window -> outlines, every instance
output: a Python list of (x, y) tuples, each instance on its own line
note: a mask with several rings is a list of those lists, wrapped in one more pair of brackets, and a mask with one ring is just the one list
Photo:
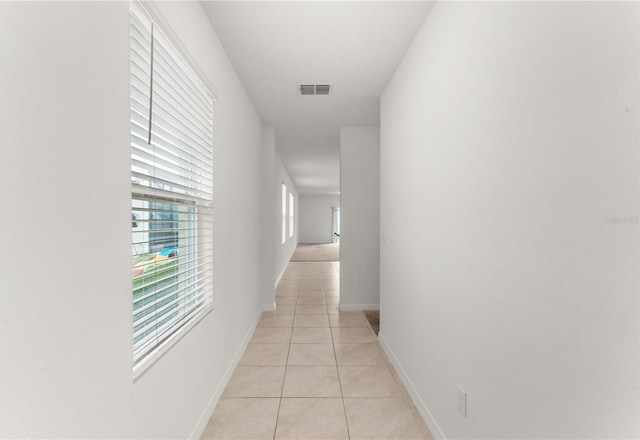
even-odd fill
[(289, 193), (289, 237), (293, 237), (294, 231), (294, 198), (292, 193)]
[(340, 242), (340, 208), (338, 207), (334, 207), (332, 208), (333, 212), (333, 242)]
[(204, 316), (212, 307), (212, 237), (213, 97), (180, 55), (169, 39), (138, 3), (131, 3), (130, 38), (131, 97), (130, 101), (132, 208), (132, 272), (133, 356), (135, 369), (156, 357), (160, 350)]
[(282, 186), (282, 244), (286, 243), (287, 237), (287, 188), (283, 181)]

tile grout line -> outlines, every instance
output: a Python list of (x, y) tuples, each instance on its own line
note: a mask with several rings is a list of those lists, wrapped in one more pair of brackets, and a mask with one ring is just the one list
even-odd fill
[[(282, 403), (284, 387), (285, 382), (286, 378), (289, 361), (289, 355), (291, 350), (291, 346), (293, 335), (293, 330), (295, 322), (295, 308), (294, 311), (294, 319), (292, 323), (291, 332), (289, 339), (289, 341), (287, 353), (287, 357), (285, 361), (285, 368), (282, 381), (282, 385), (280, 393), (280, 396), (278, 404), (278, 408), (276, 418), (276, 422), (274, 427), (273, 440), (277, 439), (276, 438), (278, 423), (280, 416), (280, 412)], [(297, 303), (297, 294), (296, 296), (296, 305)], [(276, 306), (277, 308), (277, 301)]]
[[(333, 329), (331, 326), (331, 322), (329, 322), (329, 328), (331, 336), (332, 341), (332, 345), (334, 356), (336, 363), (336, 371), (338, 378), (338, 382), (340, 387), (340, 391), (343, 407), (343, 411), (345, 423), (347, 430), (347, 435), (348, 439), (351, 439), (351, 435), (348, 421), (346, 413), (346, 407), (343, 389), (342, 386), (342, 382), (339, 369), (336, 350), (335, 344), (335, 340), (333, 336)], [(329, 319), (328, 314), (328, 309), (327, 312), (327, 319)], [(323, 284), (324, 286), (324, 279)], [(326, 302), (326, 295), (325, 300)]]
[[(329, 312), (327, 306), (324, 285), (324, 279), (321, 277), (323, 287), (322, 292), (323, 293), (324, 309), (325, 313), (318, 316), (326, 316), (328, 325), (329, 334), (330, 334), (335, 364), (335, 370), (338, 376), (338, 383), (340, 387), (340, 393), (343, 406), (343, 415), (347, 432), (347, 438), (351, 439), (346, 413), (346, 408), (344, 400), (344, 394), (342, 390), (342, 385), (339, 372), (335, 342), (333, 335), (333, 331), (329, 317)], [(276, 436), (281, 407), (284, 396), (284, 386), (289, 366), (289, 358), (293, 342), (293, 333), (296, 327), (295, 324), (297, 316), (302, 314), (298, 313), (298, 302), (300, 297), (298, 289), (296, 295), (295, 308), (294, 308), (292, 328), (289, 341), (285, 371), (283, 378), (283, 382), (280, 394), (278, 413), (273, 438), (275, 440)]]

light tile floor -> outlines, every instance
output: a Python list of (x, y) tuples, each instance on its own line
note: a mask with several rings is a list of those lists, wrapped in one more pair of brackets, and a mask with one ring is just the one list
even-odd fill
[(247, 348), (225, 390), (202, 436), (207, 439), (433, 439), (378, 343), (362, 312), (339, 312), (339, 262), (290, 262), (276, 290), (276, 311), (264, 313)]

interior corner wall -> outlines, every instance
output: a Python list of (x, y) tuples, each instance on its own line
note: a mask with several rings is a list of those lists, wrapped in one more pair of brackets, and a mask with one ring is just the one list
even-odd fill
[[(640, 184), (640, 3), (586, 2), (437, 2), (381, 97), (381, 225), (388, 233), (381, 245), (381, 340), (437, 438), (640, 438), (640, 306), (639, 241)], [(458, 384), (467, 392), (467, 412), (464, 418), (455, 407)]]
[(340, 139), (341, 171), (340, 221), (341, 225), (340, 250), (340, 285), (341, 291), (340, 310), (347, 311), (352, 310), (375, 309), (379, 308), (379, 246), (380, 234), (379, 225), (380, 207), (379, 203), (380, 173), (380, 134), (379, 127), (342, 127)]
[[(276, 283), (278, 281), (290, 260), (298, 244), (299, 226), (299, 198), (297, 190), (278, 155), (276, 153), (275, 162), (275, 178), (272, 183), (276, 197), (274, 206), (277, 207), (277, 219), (275, 229), (275, 270), (274, 274)], [(286, 223), (287, 230), (285, 243), (282, 243), (282, 183), (286, 184), (287, 190), (294, 196), (294, 232), (292, 237), (289, 237), (289, 221), (288, 216), (289, 212), (288, 197), (286, 210), (287, 214)]]
[(198, 2), (162, 2), (152, 5), (202, 71), (218, 93), (214, 109), (214, 309), (135, 382), (132, 370), (131, 291), (131, 205), (129, 119), (129, 2), (0, 2), (0, 97), (0, 189), (2, 218), (0, 257), (3, 287), (0, 296), (0, 391), (0, 438), (198, 438), (261, 311), (260, 284), (260, 175), (261, 121)]
[(340, 207), (340, 195), (309, 195), (305, 194), (300, 196), (299, 211), (300, 216), (299, 227), (299, 243), (333, 243), (333, 207)]

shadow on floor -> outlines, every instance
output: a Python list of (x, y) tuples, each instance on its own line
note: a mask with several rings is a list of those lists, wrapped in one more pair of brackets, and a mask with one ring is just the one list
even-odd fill
[(378, 335), (379, 331), (379, 319), (380, 313), (377, 309), (372, 311), (364, 311), (365, 316), (369, 322), (376, 335)]

